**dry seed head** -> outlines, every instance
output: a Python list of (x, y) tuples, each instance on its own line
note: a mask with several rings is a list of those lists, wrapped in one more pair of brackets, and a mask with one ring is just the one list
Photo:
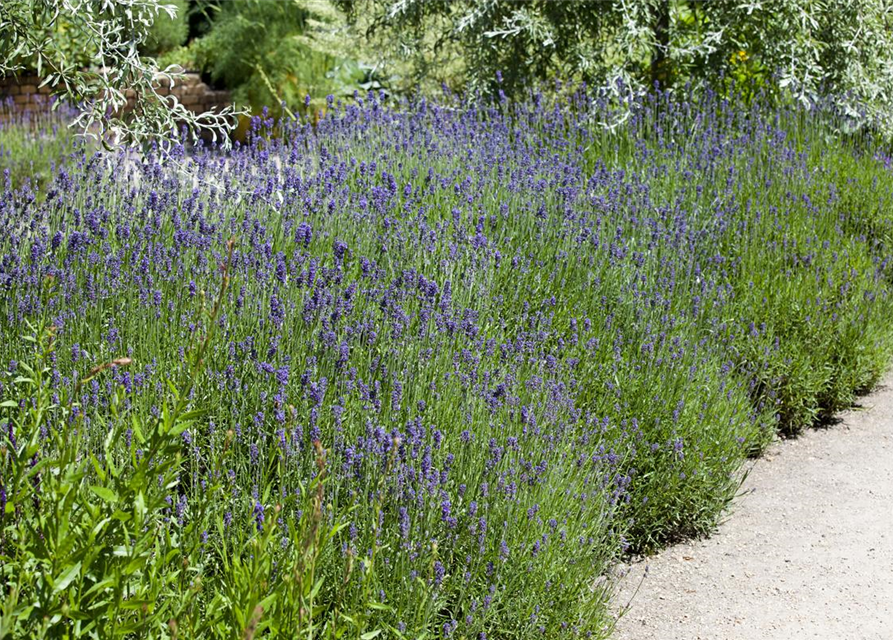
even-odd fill
[(89, 371), (87, 375), (87, 379), (88, 379), (96, 375), (108, 367), (108, 363), (104, 364), (98, 365)]
[(123, 357), (96, 366), (88, 372), (86, 380), (95, 376), (105, 370), (114, 366), (126, 366), (132, 364), (132, 359), (128, 357)]
[(252, 640), (256, 631), (257, 626), (263, 613), (263, 609), (259, 604), (255, 609), (252, 617), (244, 632), (243, 636), (244, 640)]

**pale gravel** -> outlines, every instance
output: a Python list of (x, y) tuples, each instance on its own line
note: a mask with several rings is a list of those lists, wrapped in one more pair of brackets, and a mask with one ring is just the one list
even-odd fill
[(893, 640), (893, 376), (887, 375), (887, 382), (839, 417), (842, 421), (827, 428), (808, 430), (798, 438), (777, 442), (754, 464), (729, 515), (710, 538), (675, 545), (652, 557), (618, 567), (615, 615), (628, 603), (629, 608), (617, 623), (613, 640)]

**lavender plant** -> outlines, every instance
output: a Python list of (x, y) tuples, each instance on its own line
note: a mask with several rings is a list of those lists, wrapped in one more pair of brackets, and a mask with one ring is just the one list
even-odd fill
[[(140, 478), (139, 434), (128, 425), (170, 421), (170, 380), (189, 379), (175, 406), (192, 414), (173, 431), (178, 445), (161, 459), (177, 460), (147, 516), (157, 523), (156, 551), (138, 575), (154, 631), (136, 629), (144, 597), (128, 590), (116, 598), (115, 625), (130, 634), (226, 637), (607, 637), (611, 628), (603, 576), (618, 556), (708, 531), (737, 489), (741, 463), (780, 431), (795, 432), (849, 401), (881, 375), (890, 354), (890, 161), (867, 137), (836, 138), (828, 109), (743, 107), (708, 94), (682, 103), (661, 92), (624, 106), (625, 125), (608, 130), (600, 122), (616, 122), (612, 104), (582, 90), (567, 97), (476, 105), (421, 100), (388, 106), (372, 93), (347, 106), (332, 102), (318, 123), (255, 118), (247, 143), (226, 155), (210, 149), (144, 157), (82, 154), (64, 165), (38, 200), (31, 186), (7, 187), (0, 205), (0, 323), (7, 448), (36, 392), (12, 391), (31, 350), (15, 337), (40, 319), (56, 328), (42, 388), (78, 406), (77, 427), (60, 422), (49, 433), (73, 439), (67, 450), (85, 465), (92, 487), (111, 461), (123, 478)], [(239, 238), (228, 262), (232, 285), (220, 293), (218, 269), (233, 235)], [(89, 367), (121, 357), (132, 361), (78, 385)], [(26, 526), (6, 507), (4, 546)], [(58, 624), (93, 633), (60, 609)], [(53, 450), (52, 438), (36, 435), (36, 452)], [(4, 488), (11, 476), (8, 452), (0, 463)], [(39, 292), (47, 276), (58, 285), (51, 296)]]
[(64, 157), (75, 150), (73, 142), (74, 137), (68, 127), (72, 113), (67, 108), (53, 112), (44, 111), (22, 112), (15, 110), (11, 98), (0, 102), (0, 171), (9, 169), (9, 178), (14, 188), (19, 188), (25, 180), (29, 180), (36, 186), (52, 178)]

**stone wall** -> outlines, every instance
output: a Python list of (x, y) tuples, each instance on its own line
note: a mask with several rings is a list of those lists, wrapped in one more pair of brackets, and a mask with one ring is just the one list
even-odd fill
[(36, 76), (24, 75), (16, 77), (7, 77), (0, 80), (0, 100), (11, 99), (16, 110), (26, 111), (43, 109), (50, 97), (49, 87), (39, 87), (40, 79)]
[[(162, 81), (157, 93), (164, 96), (173, 95), (189, 110), (198, 113), (204, 112), (215, 108), (219, 110), (231, 104), (231, 94), (227, 91), (213, 89), (203, 82), (197, 73), (188, 73), (171, 87)], [(128, 100), (128, 104), (125, 111), (132, 109), (135, 102), (133, 92), (128, 90), (124, 92)]]
[[(214, 90), (202, 81), (197, 73), (188, 73), (171, 88), (163, 82), (158, 91), (160, 95), (174, 95), (189, 110), (197, 113), (207, 111), (213, 108), (221, 109), (231, 103), (231, 97), (228, 91)], [(16, 108), (24, 111), (43, 109), (50, 97), (49, 87), (40, 87), (41, 78), (33, 75), (22, 75), (17, 77), (8, 77), (0, 80), (0, 100), (11, 98)], [(133, 92), (129, 90), (124, 92), (129, 102), (123, 111), (127, 112), (132, 109), (135, 102)]]

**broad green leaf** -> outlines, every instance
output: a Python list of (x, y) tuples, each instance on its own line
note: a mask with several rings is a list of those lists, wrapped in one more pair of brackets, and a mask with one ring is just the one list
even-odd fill
[(110, 473), (111, 473), (112, 477), (117, 478), (119, 477), (119, 473), (117, 468), (113, 461), (113, 457), (107, 450), (106, 457), (106, 463), (108, 464)]
[(78, 576), (81, 568), (81, 562), (79, 562), (67, 569), (54, 580), (55, 585), (53, 591), (54, 594), (62, 591), (68, 587)]
[(146, 508), (145, 499), (142, 491), (138, 491), (134, 503), (134, 510), (137, 517), (141, 519), (145, 516), (147, 510)]
[(142, 431), (140, 422), (135, 415), (132, 420), (132, 433), (136, 440), (140, 444), (145, 444), (145, 438)]
[[(101, 592), (106, 589), (114, 586), (115, 582), (115, 578), (109, 577), (95, 584), (88, 590), (84, 592), (81, 592), (81, 597), (84, 599), (88, 598), (92, 594)], [(89, 575), (89, 568), (86, 573)]]
[(118, 497), (116, 493), (112, 490), (105, 487), (97, 486), (90, 486), (90, 490), (101, 499), (106, 502), (110, 503), (114, 503), (118, 501)]
[(179, 418), (169, 432), (169, 435), (174, 436), (180, 435), (194, 423), (193, 421), (189, 420), (179, 420)]
[(104, 469), (99, 461), (95, 455), (91, 454), (91, 459), (93, 466), (100, 481), (105, 482), (107, 475)]
[(132, 515), (123, 511), (119, 509), (120, 510), (116, 510), (112, 517), (113, 520), (117, 520), (123, 523), (128, 522), (132, 517)]
[(140, 555), (139, 557), (132, 559), (127, 565), (124, 570), (124, 575), (131, 575), (136, 572), (142, 569), (146, 562), (146, 558)]
[(198, 408), (185, 412), (180, 415), (180, 419), (193, 421), (198, 418), (202, 417), (208, 414), (209, 410), (205, 408)]
[(311, 600), (315, 598), (318, 594), (325, 581), (325, 578), (320, 578), (315, 584), (309, 596)]
[(268, 611), (271, 609), (272, 605), (277, 599), (277, 593), (272, 593), (261, 601), (259, 605), (264, 611)]

